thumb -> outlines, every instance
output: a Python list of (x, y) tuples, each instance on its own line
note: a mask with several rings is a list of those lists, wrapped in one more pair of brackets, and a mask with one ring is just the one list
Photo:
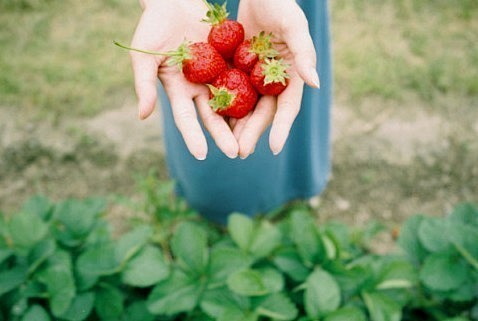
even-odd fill
[(320, 82), (316, 67), (317, 60), (315, 47), (309, 31), (308, 21), (302, 9), (295, 3), (294, 10), (290, 10), (289, 18), (286, 20), (287, 26), (282, 26), (284, 31), (283, 36), (284, 40), (292, 54), (298, 74), (309, 86), (316, 88), (320, 88)]

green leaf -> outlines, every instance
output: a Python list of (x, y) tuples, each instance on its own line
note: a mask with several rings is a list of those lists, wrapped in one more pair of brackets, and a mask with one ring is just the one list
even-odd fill
[(454, 256), (441, 254), (437, 253), (438, 254), (433, 254), (427, 257), (420, 271), (420, 278), (427, 287), (434, 290), (445, 291), (456, 289), (466, 281), (469, 274), (466, 264), (461, 259)]
[(252, 259), (245, 252), (240, 250), (236, 248), (222, 247), (216, 247), (211, 250), (210, 263), (208, 273), (210, 277), (210, 284), (224, 284), (229, 276), (230, 275), (240, 270), (248, 269), (252, 263)]
[(53, 206), (49, 199), (41, 195), (37, 195), (32, 197), (25, 202), (22, 207), (22, 212), (32, 213), (38, 216), (44, 221), (48, 220), (51, 214)]
[(104, 211), (106, 204), (103, 199), (91, 198), (92, 199), (80, 200), (72, 199), (66, 200), (57, 204), (54, 210), (53, 215), (56, 221), (55, 225), (57, 237), (64, 245), (72, 247), (80, 245), (82, 241), (86, 238), (93, 228), (99, 215)]
[(202, 274), (208, 266), (208, 255), (207, 234), (204, 229), (193, 223), (189, 222), (182, 222), (177, 229), (174, 234), (171, 241), (171, 248), (174, 255), (183, 267), (197, 274)]
[(455, 221), (450, 221), (448, 229), (448, 236), (451, 242), (455, 248), (469, 264), (473, 266), (478, 271), (478, 228), (473, 226), (466, 225), (463, 223)]
[(74, 280), (70, 266), (58, 264), (49, 267), (42, 273), (41, 280), (46, 286), (49, 297), (50, 308), (54, 316), (59, 317), (67, 312), (75, 296), (76, 292)]
[(189, 279), (187, 275), (177, 270), (173, 270), (173, 272), (168, 279), (161, 281), (154, 287), (147, 300), (148, 309), (152, 314), (169, 315), (174, 315), (183, 312), (192, 311), (198, 303), (199, 297), (201, 294), (201, 285), (194, 280)]
[(394, 261), (385, 266), (381, 272), (377, 286), (377, 289), (386, 289), (409, 288), (415, 286), (418, 278), (418, 275), (414, 266), (410, 262), (401, 260), (399, 261)]
[(250, 247), (249, 252), (257, 258), (265, 257), (271, 254), (275, 249), (281, 245), (282, 235), (280, 231), (277, 227), (266, 221), (262, 221), (254, 233), (252, 241)]
[(120, 264), (122, 264), (130, 259), (137, 253), (146, 245), (153, 233), (153, 229), (149, 226), (145, 225), (141, 225), (132, 230), (127, 233), (122, 235), (120, 239), (117, 241), (116, 250), (116, 261)]
[(346, 299), (355, 296), (361, 292), (365, 288), (369, 288), (373, 286), (375, 282), (376, 277), (373, 271), (368, 267), (358, 265), (354, 266), (343, 266), (340, 262), (336, 262), (333, 265), (329, 266), (330, 272), (339, 285), (342, 295)]
[(280, 272), (275, 269), (271, 268), (260, 268), (258, 270), (261, 275), (263, 282), (269, 293), (272, 293), (281, 292), (284, 288), (285, 281), (283, 276)]
[(365, 303), (369, 312), (371, 321), (400, 321), (402, 316), (401, 311), (401, 307), (391, 299), (383, 294), (379, 293), (370, 293), (364, 292), (362, 295)]
[(248, 252), (252, 241), (254, 237), (255, 229), (254, 223), (251, 219), (246, 216), (241, 214), (234, 213), (229, 216), (228, 221), (228, 230), (233, 240), (241, 250)]
[(281, 271), (286, 274), (296, 282), (301, 282), (305, 281), (309, 274), (309, 270), (303, 264), (300, 257), (296, 251), (292, 248), (285, 248), (278, 251), (274, 256), (273, 261), (276, 267)]
[(0, 264), (1, 264), (5, 261), (10, 257), (13, 255), (13, 251), (11, 249), (7, 248), (0, 248)]
[(366, 316), (359, 308), (353, 307), (345, 307), (337, 310), (327, 315), (327, 317), (323, 320), (326, 321), (366, 321), (368, 320)]
[(246, 311), (238, 309), (226, 309), (222, 315), (216, 320), (219, 321), (256, 321), (260, 318), (259, 317), (254, 311)]
[(27, 269), (22, 266), (17, 266), (12, 269), (0, 272), (0, 296), (18, 287), (26, 281), (27, 275)]
[(83, 275), (99, 276), (110, 275), (116, 273), (119, 267), (119, 264), (116, 260), (115, 245), (112, 243), (108, 243), (106, 244), (102, 244), (96, 247), (89, 248), (84, 252), (80, 255), (77, 261), (77, 268), (79, 272)]
[(327, 272), (319, 268), (316, 268), (306, 281), (305, 285), (304, 302), (307, 315), (312, 318), (315, 318), (323, 316), (335, 310), (340, 306), (341, 300), (341, 294), (340, 289), (334, 277)]
[(298, 311), (296, 307), (292, 302), (285, 294), (281, 293), (276, 293), (269, 296), (258, 306), (256, 310), (257, 314), (276, 320), (293, 320), (298, 316)]
[(51, 256), (55, 253), (56, 248), (56, 244), (54, 240), (50, 239), (47, 239), (42, 241), (35, 245), (28, 255), (29, 269), (28, 273), (31, 274), (43, 263)]
[(249, 300), (246, 298), (230, 291), (227, 287), (222, 287), (205, 291), (200, 303), (201, 309), (210, 316), (214, 318), (219, 318), (225, 311), (229, 309), (233, 310), (235, 309), (246, 310), (250, 308)]
[(153, 321), (155, 320), (155, 316), (148, 311), (146, 304), (144, 301), (136, 301), (127, 307), (125, 314), (124, 320), (127, 321)]
[(448, 239), (447, 227), (448, 223), (444, 219), (431, 217), (422, 220), (418, 229), (418, 236), (421, 243), (428, 251), (436, 253), (437, 252), (448, 252), (451, 248), (451, 244)]
[(284, 281), (281, 274), (272, 269), (254, 270), (248, 269), (239, 271), (233, 274), (228, 278), (227, 283), (229, 289), (238, 294), (248, 296), (259, 296), (281, 291), (284, 285)]
[(51, 319), (47, 312), (44, 308), (39, 305), (34, 305), (30, 307), (22, 318), (21, 321), (51, 321)]
[(307, 211), (300, 210), (296, 210), (291, 213), (290, 220), (291, 227), (290, 230), (292, 240), (296, 244), (299, 254), (306, 265), (311, 266), (322, 261), (326, 256), (325, 249), (317, 229), (315, 221)]
[(127, 285), (139, 287), (146, 287), (151, 286), (168, 277), (169, 273), (169, 267), (160, 249), (150, 245), (143, 248), (140, 253), (139, 253), (128, 262), (122, 272), (122, 281)]
[(94, 293), (90, 292), (82, 293), (77, 295), (73, 300), (69, 308), (61, 317), (62, 320), (75, 321), (82, 321), (86, 319), (90, 314), (92, 312), (94, 303), (95, 297)]
[(118, 319), (123, 314), (124, 308), (124, 301), (125, 299), (123, 293), (118, 289), (110, 285), (103, 285), (97, 290), (94, 304), (95, 310), (98, 315), (101, 319)]
[(48, 231), (48, 225), (38, 216), (33, 213), (29, 212), (25, 212), (14, 215), (9, 222), (9, 232), (13, 242), (15, 248), (22, 250), (31, 248), (37, 243), (45, 237)]
[(233, 274), (228, 278), (227, 283), (228, 287), (234, 292), (241, 295), (250, 296), (259, 296), (264, 295), (269, 293), (269, 291), (264, 283), (264, 281), (260, 272), (255, 270), (247, 269), (249, 270), (245, 270), (239, 271)]
[(452, 222), (460, 223), (465, 225), (474, 227), (478, 229), (478, 207), (471, 203), (463, 203), (456, 206), (450, 215), (448, 219)]
[(420, 264), (423, 260), (427, 253), (425, 249), (421, 243), (418, 236), (418, 231), (422, 221), (426, 218), (420, 215), (409, 217), (403, 225), (400, 231), (400, 234), (398, 239), (398, 243), (415, 265)]

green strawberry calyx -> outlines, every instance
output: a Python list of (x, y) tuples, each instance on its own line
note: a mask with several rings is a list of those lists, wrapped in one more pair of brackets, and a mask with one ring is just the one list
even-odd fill
[(227, 2), (225, 2), (221, 5), (217, 4), (210, 4), (207, 0), (203, 0), (203, 1), (206, 5), (208, 8), (205, 19), (202, 19), (202, 22), (204, 22), (208, 23), (212, 25), (216, 25), (220, 24), (224, 21), (226, 20), (229, 15), (229, 13), (227, 10)]
[(262, 74), (265, 76), (264, 81), (264, 85), (272, 83), (280, 83), (286, 86), (286, 79), (291, 78), (287, 72), (287, 68), (291, 67), (288, 64), (284, 63), (282, 59), (272, 59), (266, 58), (261, 66), (262, 66)]
[(251, 41), (251, 47), (250, 52), (257, 54), (261, 60), (267, 58), (273, 58), (279, 55), (278, 51), (274, 49), (271, 39), (274, 35), (271, 33), (267, 34), (262, 30), (259, 35), (253, 37)]
[(114, 44), (124, 49), (130, 50), (147, 54), (165, 56), (169, 58), (167, 64), (171, 66), (176, 65), (181, 69), (184, 61), (187, 60), (192, 59), (192, 56), (190, 48), (191, 42), (185, 41), (175, 50), (171, 50), (164, 53), (163, 52), (159, 52), (140, 49), (135, 48), (124, 45), (116, 41), (113, 41)]
[(233, 103), (236, 96), (235, 94), (231, 93), (226, 89), (228, 88), (218, 88), (208, 84), (209, 85), (207, 85), (210, 90), (212, 94), (213, 98), (209, 100), (209, 104), (213, 110), (217, 112), (218, 111), (226, 109), (230, 107)]

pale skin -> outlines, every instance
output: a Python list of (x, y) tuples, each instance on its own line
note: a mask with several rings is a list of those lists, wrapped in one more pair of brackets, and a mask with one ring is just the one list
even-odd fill
[[(315, 88), (319, 87), (319, 78), (316, 71), (316, 52), (309, 33), (307, 21), (303, 12), (294, 0), (278, 0), (240, 0), (238, 19), (244, 26), (247, 39), (263, 30), (274, 34), (275, 47), (289, 65), (290, 81), (286, 90), (279, 97), (264, 96), (259, 100), (255, 110), (243, 119), (237, 120), (227, 120), (213, 112), (208, 104), (209, 94), (207, 86), (189, 83), (176, 66), (167, 66), (165, 56), (156, 56), (130, 51), (135, 81), (135, 88), (138, 99), (139, 117), (144, 120), (154, 111), (157, 99), (157, 78), (161, 81), (170, 101), (175, 123), (181, 134), (190, 153), (198, 160), (204, 160), (207, 156), (208, 146), (204, 135), (199, 124), (199, 117), (221, 151), (230, 158), (246, 158), (253, 153), (257, 142), (267, 127), (272, 124), (269, 140), (270, 150), (275, 154), (280, 153), (285, 144), (293, 123), (300, 109), (304, 83)], [(201, 21), (206, 15), (207, 8), (202, 0), (184, 0), (180, 1), (160, 0), (142, 0), (141, 5), (144, 10), (136, 29), (132, 42), (132, 47), (153, 51), (165, 52), (176, 48), (186, 39), (193, 42), (206, 41), (210, 26)]]

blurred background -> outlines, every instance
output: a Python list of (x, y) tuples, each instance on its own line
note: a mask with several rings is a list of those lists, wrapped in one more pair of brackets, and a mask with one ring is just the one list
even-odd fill
[[(375, 218), (396, 225), (414, 213), (441, 215), (460, 201), (478, 202), (478, 0), (331, 0), (331, 9), (335, 81), (334, 85), (335, 99), (333, 110), (333, 175), (326, 192), (314, 201), (322, 218), (334, 218), (358, 224)], [(54, 200), (70, 197), (121, 195), (136, 197), (135, 178), (155, 169), (161, 179), (167, 179), (162, 145), (159, 113), (145, 121), (138, 120), (128, 53), (112, 45), (113, 39), (129, 43), (141, 12), (136, 0), (0, 0), (0, 209), (6, 213), (16, 211), (30, 195), (43, 194)]]

